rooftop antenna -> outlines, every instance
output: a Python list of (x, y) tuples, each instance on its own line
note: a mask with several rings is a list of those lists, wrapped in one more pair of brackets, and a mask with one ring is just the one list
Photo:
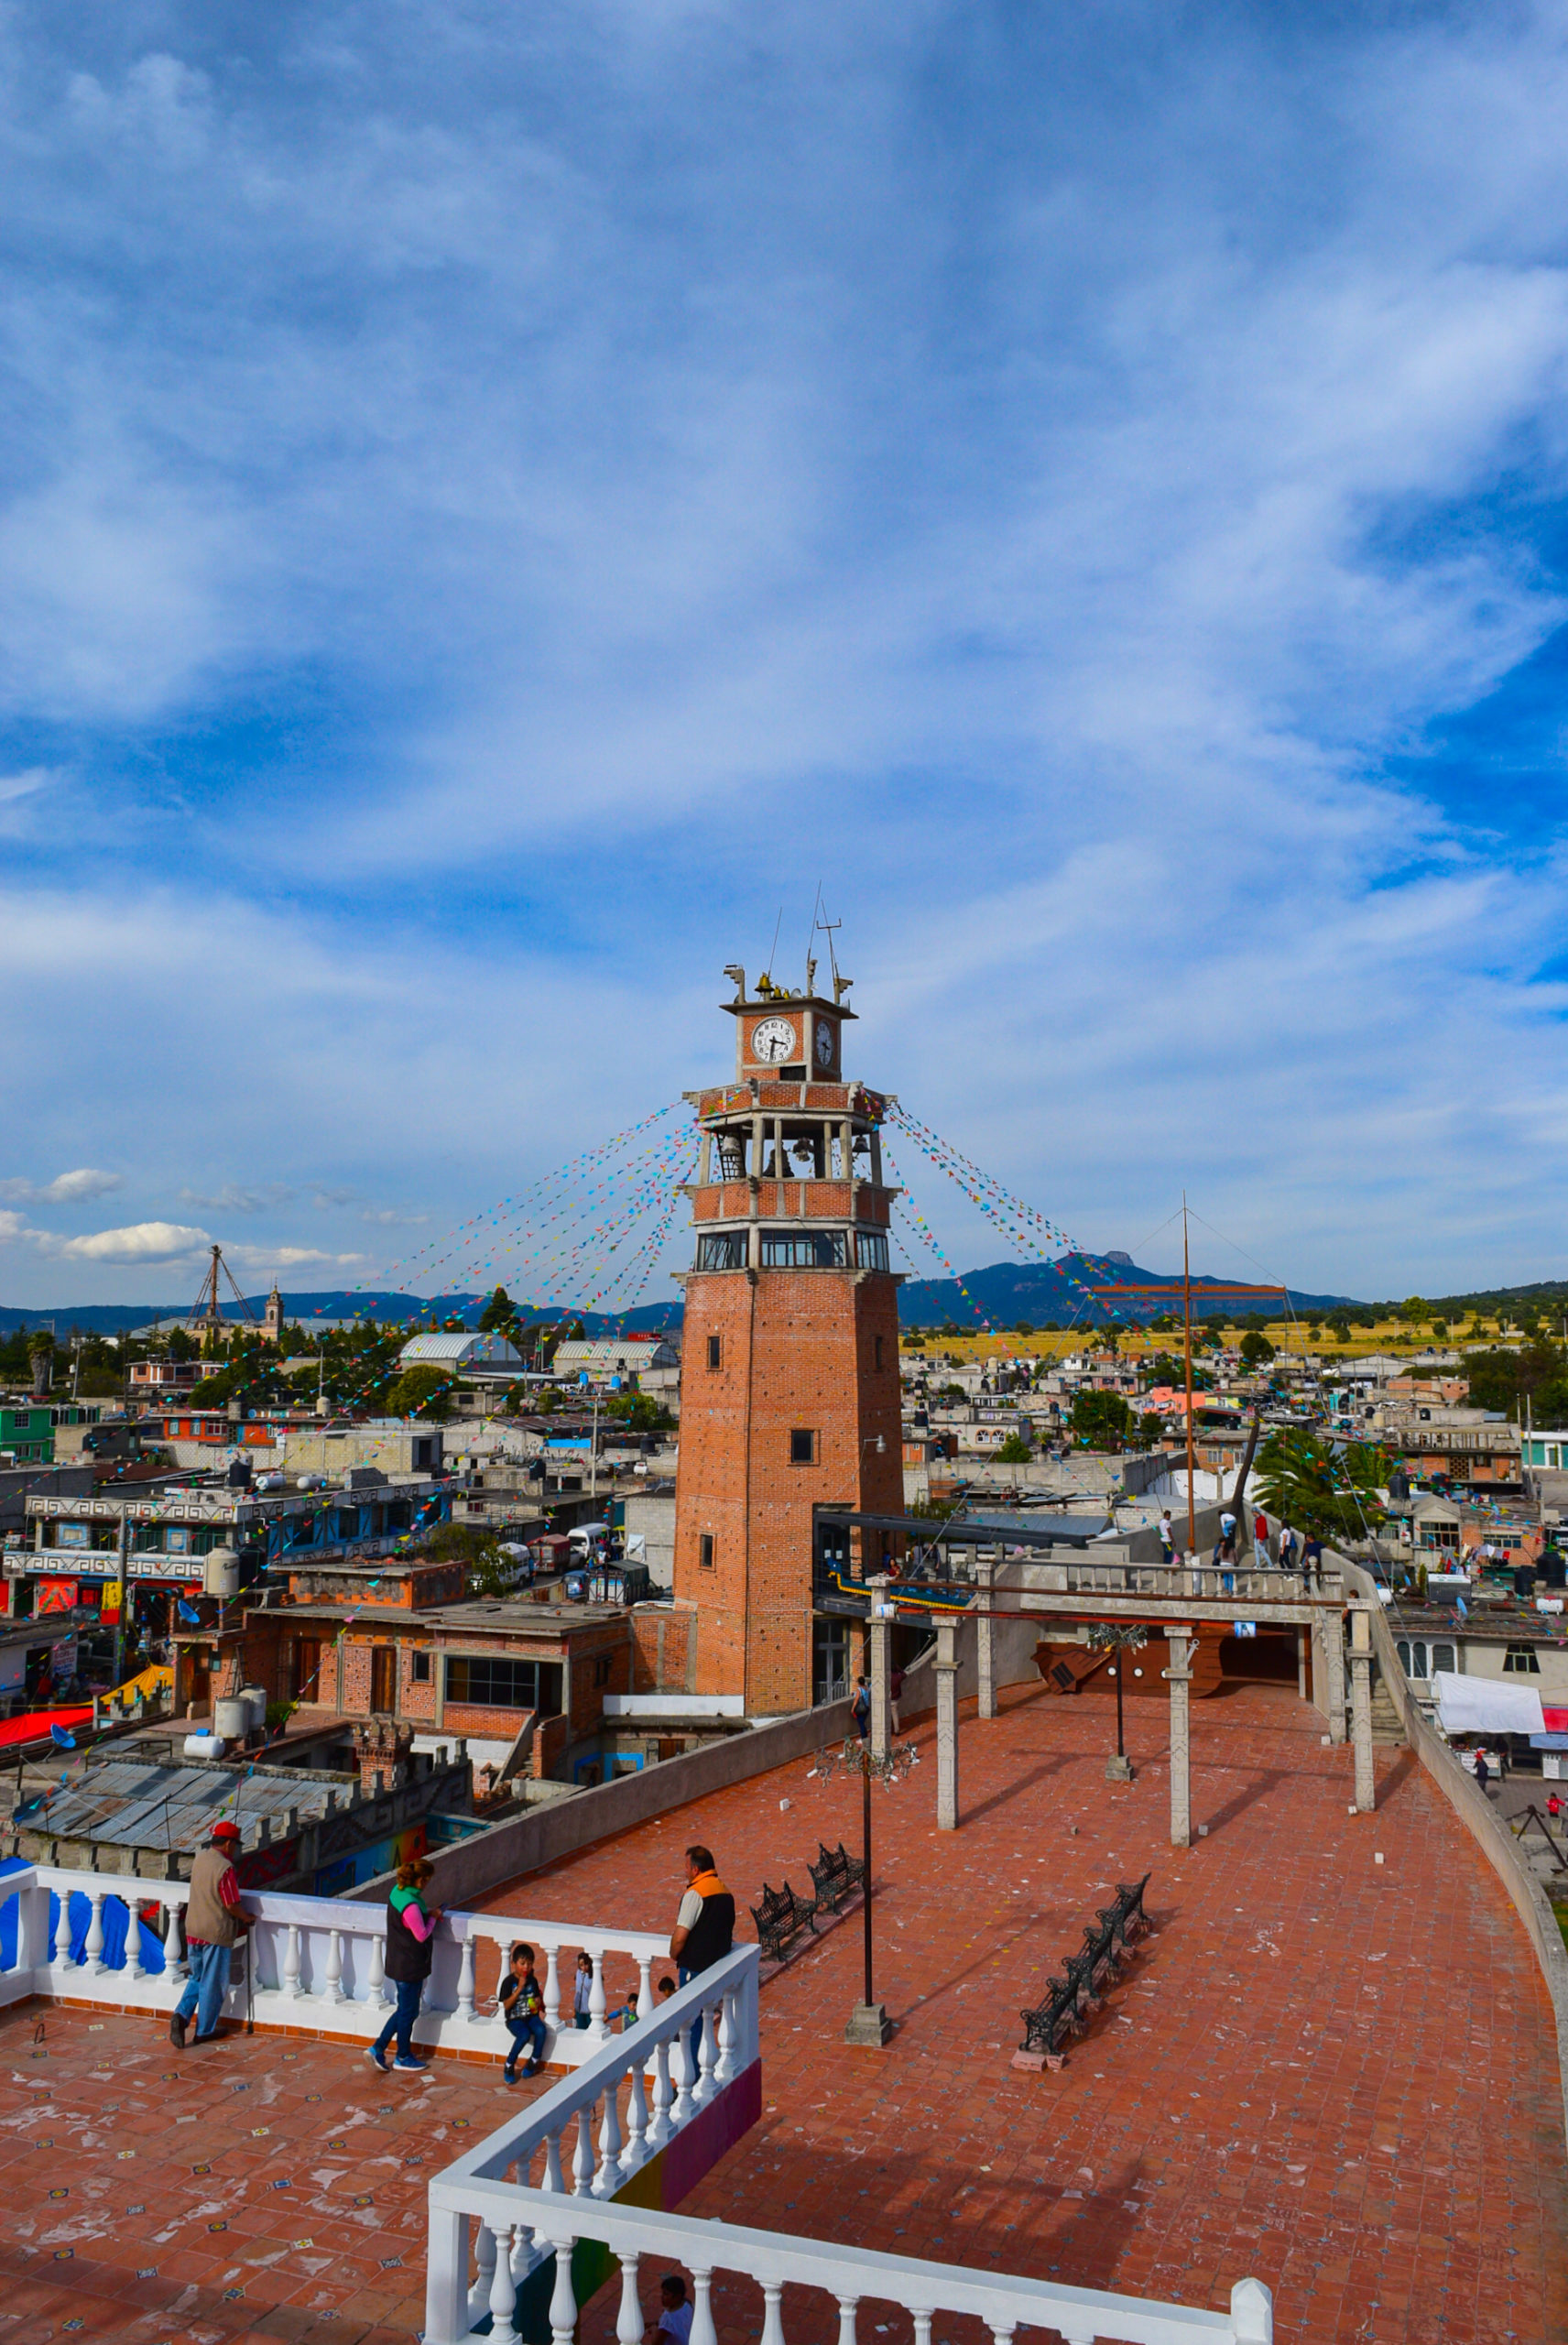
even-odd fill
[(220, 1273), (226, 1281), (235, 1301), (253, 1325), (260, 1326), (254, 1312), (235, 1282), (224, 1260), (221, 1245), (213, 1243), (211, 1249), (211, 1262), (186, 1323), (189, 1328), (200, 1327), (212, 1338), (215, 1348), (224, 1325), (219, 1286)]
[(841, 1003), (853, 984), (853, 979), (841, 976), (836, 960), (836, 953), (833, 942), (834, 935), (842, 927), (842, 922), (830, 922), (824, 917), (815, 922), (815, 927), (827, 936), (829, 947), (834, 1004)]
[(783, 908), (781, 903), (776, 924), (775, 935), (770, 949), (768, 965), (768, 974), (770, 980), (774, 957), (776, 956), (779, 933), (781, 928)]

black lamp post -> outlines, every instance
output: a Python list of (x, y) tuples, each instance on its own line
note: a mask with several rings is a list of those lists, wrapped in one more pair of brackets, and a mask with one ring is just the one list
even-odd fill
[(816, 1772), (824, 1781), (841, 1770), (858, 1772), (862, 1787), (863, 2001), (855, 2008), (845, 2030), (845, 2042), (879, 2048), (893, 2032), (883, 2007), (875, 2001), (873, 1977), (873, 1883), (872, 1787), (874, 1780), (891, 1786), (908, 1773), (919, 1756), (911, 1745), (891, 1745), (884, 1755), (874, 1753), (869, 1740), (854, 1734), (846, 1739), (840, 1752), (820, 1754)]
[(1106, 1761), (1106, 1780), (1130, 1781), (1134, 1771), (1125, 1753), (1123, 1678), (1127, 1654), (1143, 1648), (1147, 1642), (1147, 1629), (1140, 1624), (1096, 1623), (1090, 1628), (1089, 1640), (1092, 1648), (1111, 1652), (1116, 1696), (1116, 1751), (1114, 1759)]

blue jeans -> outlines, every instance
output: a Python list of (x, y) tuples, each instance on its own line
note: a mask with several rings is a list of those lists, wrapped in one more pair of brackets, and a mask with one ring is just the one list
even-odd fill
[(405, 2059), (412, 2056), (412, 2030), (420, 2008), (424, 1980), (399, 1980), (393, 1982), (397, 1998), (395, 2007), (374, 2047), (378, 2054), (384, 2055), (396, 2034), (397, 2056)]
[(196, 2040), (200, 2041), (215, 2034), (228, 1986), (231, 1966), (232, 1948), (191, 1939), (188, 1943), (189, 1979), (177, 2008), (178, 2016), (187, 2021), (195, 2013), (198, 2021)]
[[(702, 2027), (702, 2013), (699, 2014), (691, 2033), (690, 2045), (691, 2066), (691, 2088), (694, 2091), (701, 2076), (700, 2050)], [(678, 1967), (678, 1985), (683, 1988), (701, 1974), (681, 1965)]]
[(543, 2057), (547, 2032), (543, 2018), (537, 2014), (527, 2016), (508, 2016), (506, 2023), (513, 2041), (506, 2064), (508, 2070), (514, 2067), (524, 2045), (530, 2045), (529, 2059), (539, 2062)]

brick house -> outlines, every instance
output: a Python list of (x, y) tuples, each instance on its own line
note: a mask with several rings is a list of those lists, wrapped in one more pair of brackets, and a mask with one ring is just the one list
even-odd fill
[(465, 1568), (461, 1560), (419, 1558), (373, 1565), (317, 1565), (275, 1574), (265, 1602), (247, 1608), (241, 1624), (219, 1637), (207, 1629), (177, 1636), (177, 1645), (217, 1647), (211, 1680), (215, 1694), (259, 1685), (273, 1701), (293, 1703), (301, 1724), (331, 1716), (363, 1725), (378, 1718), (405, 1730), (417, 1751), (463, 1738), (476, 1765), (503, 1766), (524, 1747), (527, 1771), (538, 1779), (586, 1780), (591, 1769), (610, 1764), (604, 1743), (604, 1696), (634, 1690), (633, 1616), (629, 1609), (464, 1596)]

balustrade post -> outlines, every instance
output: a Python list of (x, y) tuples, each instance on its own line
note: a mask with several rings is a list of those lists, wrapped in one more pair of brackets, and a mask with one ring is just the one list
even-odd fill
[(103, 1892), (98, 1891), (91, 1896), (91, 1917), (83, 1947), (83, 1967), (100, 1974), (106, 1967), (103, 1961), (104, 1933), (103, 1922)]
[(691, 2029), (689, 2023), (681, 2028), (670, 2047), (675, 2058), (675, 2092), (670, 2113), (670, 2131), (675, 2131), (683, 2126), (695, 2112), (693, 2049), (691, 2041)]
[(725, 1991), (721, 2003), (718, 2034), (718, 2055), (714, 2071), (715, 2087), (721, 2088), (732, 2080), (738, 2070), (735, 2055), (736, 2039), (735, 1998), (733, 1991)]
[(931, 2345), (931, 2331), (933, 2317), (933, 2309), (927, 2307), (915, 2307), (912, 2315), (914, 2326), (914, 2345)]
[(592, 2138), (593, 2102), (588, 2102), (578, 2112), (578, 2134), (573, 2164), (573, 2177), (572, 2196), (591, 2195), (595, 2167)]
[(387, 1995), (385, 1969), (385, 1936), (378, 1931), (372, 1936), (368, 1984), (368, 2001), (372, 2006), (391, 2001), (391, 1998)]
[(694, 2268), (692, 2272), (694, 2298), (692, 2321), (689, 2336), (689, 2345), (719, 2345), (711, 2306), (712, 2268)]
[[(490, 2309), (492, 2285), (496, 2257), (495, 2238), (488, 2224), (479, 2220), (475, 2245), (476, 2278), (467, 2296), (468, 2327), (471, 2330)], [(468, 2218), (463, 2217), (465, 2231)]]
[(587, 2033), (590, 2044), (596, 2045), (606, 2040), (608, 2034), (606, 2023), (607, 2002), (604, 1979), (604, 1950), (600, 1948), (592, 1951), (592, 1980), (589, 2003), (590, 2024)]
[(670, 2042), (662, 2038), (654, 2046), (654, 2081), (652, 2101), (652, 2119), (648, 2136), (649, 2151), (654, 2153), (667, 2143), (672, 2132), (670, 2114), (672, 2097), (670, 2071)]
[(840, 2315), (837, 2345), (856, 2345), (856, 2319), (858, 2297), (839, 2297)]
[(331, 2003), (337, 2004), (346, 2001), (342, 1983), (343, 1964), (342, 1947), (342, 1932), (334, 1927), (329, 1934), (329, 1947), (325, 1973), (325, 1998)]
[(469, 2290), (469, 2217), (465, 2214), (442, 2209), (429, 2215), (425, 2304), (425, 2334), (433, 2345), (457, 2345), (485, 2311), (486, 2303), (475, 2303)]
[(621, 2160), (623, 2142), (618, 2108), (618, 2082), (617, 2078), (607, 2081), (604, 2095), (604, 2110), (600, 2137), (600, 2165), (593, 2183), (593, 2195), (613, 2198), (625, 2178)]
[(644, 2022), (652, 2015), (654, 2005), (650, 1978), (652, 1957), (643, 1956), (638, 1958), (639, 1983), (636, 2002), (636, 2012), (638, 2022)]
[(718, 2056), (718, 2049), (714, 2039), (711, 2008), (703, 2006), (698, 2048), (699, 2073), (693, 2094), (694, 2104), (699, 2108), (704, 2106), (714, 2098), (717, 2090), (714, 2076)]
[(556, 2130), (546, 2136), (546, 2163), (542, 2188), (558, 2195), (564, 2195), (565, 2188), (561, 2153), (561, 2132)]
[(494, 2268), (490, 2287), (491, 2332), (492, 2345), (516, 2345), (517, 2335), (514, 2317), (517, 2299), (517, 2288), (511, 2267), (511, 2225), (487, 2225), (493, 2234)]
[(552, 2034), (559, 2028), (561, 2014), (558, 1946), (550, 1942), (545, 1948), (547, 1963), (543, 1997), (543, 2014), (547, 2027)]
[(1234, 2285), (1231, 2294), (1231, 2316), (1237, 2345), (1272, 2345), (1274, 2332), (1272, 2294), (1266, 2285), (1254, 2278), (1245, 2278)]
[(624, 2175), (628, 2176), (645, 2162), (648, 2154), (648, 2118), (642, 2058), (640, 2054), (633, 2059), (630, 2070), (630, 2088), (626, 2128), (627, 2141), (621, 2161)]
[(282, 1980), (282, 1992), (291, 2000), (298, 2000), (300, 1991), (302, 1931), (299, 1925), (290, 1922), (287, 1926)]
[(578, 2311), (572, 2283), (572, 2265), (574, 2239), (568, 2237), (552, 2239), (556, 2260), (556, 2276), (549, 2310), (553, 2345), (572, 2345)]
[[(777, 2282), (764, 2283), (765, 2315), (759, 2345), (785, 2345), (781, 2314), (782, 2285)], [(928, 2333), (923, 2345), (930, 2345), (928, 2320)], [(917, 2334), (917, 2345), (921, 2343)]]
[(462, 1942), (457, 1993), (457, 2011), (460, 2021), (472, 2023), (475, 2015), (474, 1979), (475, 1975), (474, 1940), (471, 1931)]
[(622, 2254), (622, 2294), (615, 2331), (618, 2345), (640, 2345), (645, 2330), (638, 2285), (639, 2255), (634, 2253)]
[(141, 1924), (137, 1899), (134, 1894), (126, 1897), (127, 1917), (126, 1956), (129, 1974), (134, 1980), (144, 1980), (150, 1975), (143, 1959), (141, 1941)]

